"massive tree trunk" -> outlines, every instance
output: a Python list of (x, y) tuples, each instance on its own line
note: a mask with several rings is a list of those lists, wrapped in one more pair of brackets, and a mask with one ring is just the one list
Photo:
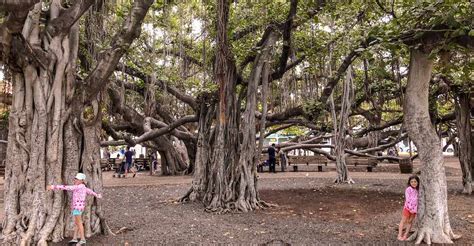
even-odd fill
[[(256, 56), (248, 85), (246, 89), (245, 111), (241, 122), (240, 107), (240, 101), (236, 97), (236, 86), (235, 65), (228, 45), (227, 30), (230, 0), (219, 0), (217, 11), (217, 50), (215, 66), (215, 77), (219, 86), (219, 102), (217, 106), (217, 115), (214, 111), (214, 107), (202, 104), (200, 115), (198, 142), (198, 149), (196, 157), (196, 166), (192, 188), (184, 198), (186, 198), (194, 191), (196, 198), (204, 203), (207, 211), (216, 212), (225, 212), (230, 210), (245, 211), (253, 210), (266, 205), (259, 198), (256, 185), (256, 146), (255, 139), (256, 133), (255, 126), (256, 122), (255, 118), (257, 87), (262, 75), (262, 70), (265, 63), (269, 58), (270, 50), (276, 39), (274, 34), (270, 33), (261, 46), (261, 52)], [(215, 128), (211, 132), (212, 117), (217, 116)]]
[(473, 147), (471, 144), (472, 140), (471, 132), (470, 115), (470, 97), (469, 93), (460, 93), (457, 98), (456, 107), (455, 111), (456, 115), (457, 130), (458, 134), (457, 135), (459, 139), (459, 158), (463, 176), (463, 193), (470, 194), (472, 193), (472, 161), (473, 156), (471, 155)]
[[(113, 112), (118, 114), (122, 117), (124, 121), (129, 123), (129, 127), (128, 131), (138, 135), (143, 135), (144, 133), (152, 131), (152, 125), (154, 125), (156, 120), (150, 117), (145, 117), (129, 106), (123, 104), (123, 99), (118, 90), (117, 86), (112, 84), (108, 89), (108, 93), (111, 100), (111, 108)], [(173, 145), (168, 136), (160, 135), (162, 136), (155, 137), (150, 140), (151, 142), (159, 152), (161, 157), (161, 171), (162, 175), (181, 175), (188, 169), (188, 165)], [(109, 135), (115, 136), (115, 132), (109, 132)], [(139, 141), (135, 143), (140, 143), (144, 141)], [(108, 130), (113, 131), (113, 128)]]
[[(88, 173), (88, 182), (99, 192), (102, 186), (98, 151), (93, 151), (99, 142), (98, 135), (91, 133), (100, 129), (100, 120), (94, 117), (96, 124), (84, 128), (83, 106), (73, 99), (79, 36), (77, 23), (73, 26), (68, 34), (55, 36), (49, 43), (45, 43), (37, 36), (39, 32), (39, 15), (41, 4), (37, 4), (32, 11), (23, 31), (23, 35), (31, 44), (46, 47), (50, 57), (54, 57), (48, 66), (25, 62), (18, 70), (12, 66), (14, 92), (9, 124), (10, 128), (9, 139), (13, 139), (8, 146), (7, 161), (5, 180), (5, 226), (3, 232), (6, 242), (17, 244), (28, 245), (32, 243), (45, 244), (47, 240), (60, 241), (65, 235), (66, 229), (73, 227), (68, 204), (69, 198), (62, 192), (45, 192), (46, 185), (63, 183), (70, 184), (77, 171)], [(84, 215), (87, 236), (103, 231), (101, 220), (98, 215), (100, 208), (91, 199)], [(52, 18), (55, 19), (54, 13), (59, 6), (52, 4)]]
[(178, 152), (171, 142), (168, 137), (162, 136), (157, 138), (154, 142), (157, 147), (160, 154), (161, 158), (162, 175), (182, 175), (187, 170), (188, 166), (184, 159), (179, 151)]
[[(133, 14), (129, 18), (106, 56), (84, 82), (85, 86), (76, 79), (79, 38), (79, 19), (94, 1), (77, 1), (67, 8), (61, 7), (61, 1), (54, 0), (48, 5), (44, 2), (36, 3), (31, 10), (19, 5), (8, 14), (8, 20), (14, 20), (15, 25), (0, 25), (1, 54), (12, 76), (13, 88), (13, 100), (9, 121), (9, 142), (8, 146), (5, 179), (5, 214), (3, 231), (4, 243), (15, 245), (47, 245), (47, 240), (60, 241), (66, 236), (66, 229), (73, 227), (69, 204), (70, 196), (63, 192), (46, 192), (46, 185), (61, 183), (71, 184), (74, 176), (78, 172), (86, 173), (88, 186), (100, 193), (102, 188), (99, 150), (100, 112), (100, 92), (111, 73), (110, 67), (114, 67), (131, 42), (138, 34), (136, 27), (140, 25), (151, 2), (135, 4), (132, 10)], [(95, 198), (89, 198), (84, 215), (85, 231), (87, 236), (105, 231), (105, 224), (100, 207)], [(49, 17), (46, 24), (41, 14), (45, 7), (49, 7)]]
[(404, 107), (404, 122), (411, 140), (413, 140), (417, 148), (422, 165), (420, 180), (419, 201), (417, 217), (418, 223), (417, 231), (410, 237), (410, 241), (416, 238), (416, 243), (423, 241), (427, 243), (452, 243), (452, 239), (457, 237), (453, 234), (449, 219), (447, 199), (447, 185), (444, 166), (444, 161), (442, 153), (440, 140), (431, 122), (428, 107), (429, 85), (432, 69), (432, 62), (429, 58), (429, 54), (423, 52), (412, 48), (411, 53), (409, 71)]

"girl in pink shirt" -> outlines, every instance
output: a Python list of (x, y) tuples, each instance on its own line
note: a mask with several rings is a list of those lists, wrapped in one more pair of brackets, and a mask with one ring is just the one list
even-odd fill
[[(71, 205), (72, 214), (74, 217), (75, 224), (74, 231), (74, 238), (68, 243), (75, 243), (81, 245), (85, 245), (86, 243), (84, 232), (84, 228), (82, 222), (81, 216), (84, 209), (87, 195), (92, 195), (98, 198), (102, 198), (101, 194), (98, 194), (93, 191), (85, 186), (84, 182), (86, 178), (85, 174), (79, 172), (75, 177), (74, 181), (74, 185), (52, 185), (48, 186), (47, 190), (61, 190), (72, 191), (73, 195)], [(77, 240), (79, 233), (80, 241)]]
[[(405, 191), (405, 201), (403, 210), (402, 214), (402, 218), (399, 227), (398, 240), (403, 241), (407, 239), (410, 230), (412, 226), (413, 220), (416, 217), (418, 201), (418, 191), (420, 182), (418, 176), (415, 175), (408, 178), (408, 186)], [(403, 229), (405, 225), (406, 227), (405, 233), (403, 235)]]

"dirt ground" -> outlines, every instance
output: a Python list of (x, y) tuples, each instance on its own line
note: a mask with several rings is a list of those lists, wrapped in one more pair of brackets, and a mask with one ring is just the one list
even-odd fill
[[(139, 245), (212, 244), (216, 243), (231, 244), (256, 244), (263, 245), (308, 244), (337, 245), (396, 244), (405, 245), (396, 241), (397, 229), (403, 203), (403, 194), (408, 174), (399, 174), (397, 166), (380, 164), (372, 173), (367, 173), (364, 168), (351, 170), (350, 176), (357, 182), (353, 185), (332, 185), (335, 174), (330, 164), (323, 172), (289, 172), (273, 174), (265, 173), (259, 174), (259, 192), (264, 201), (279, 205), (273, 208), (246, 213), (218, 215), (204, 212), (202, 204), (194, 202), (183, 204), (174, 201), (186, 192), (191, 182), (191, 177), (169, 177), (149, 176), (145, 173), (141, 173), (135, 178), (119, 179), (111, 177), (111, 172), (104, 173), (104, 182), (105, 186), (103, 202), (108, 222), (114, 232), (125, 226), (129, 230), (116, 236), (98, 236), (88, 239), (88, 245)], [(474, 245), (474, 196), (461, 195), (459, 162), (452, 158), (447, 158), (446, 169), (448, 183), (450, 220), (455, 233), (464, 235), (456, 244)], [(62, 243), (52, 245), (65, 245), (66, 240)]]

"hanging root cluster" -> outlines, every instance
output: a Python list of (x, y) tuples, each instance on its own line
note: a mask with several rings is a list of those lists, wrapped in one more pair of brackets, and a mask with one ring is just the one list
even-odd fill
[(454, 234), (452, 230), (449, 228), (450, 229), (445, 229), (445, 231), (439, 232), (434, 232), (431, 228), (427, 227), (422, 227), (424, 228), (420, 228), (411, 235), (407, 240), (408, 241), (415, 241), (415, 244), (420, 244), (424, 242), (429, 245), (433, 243), (449, 244), (453, 244), (453, 240), (461, 239), (461, 235)]

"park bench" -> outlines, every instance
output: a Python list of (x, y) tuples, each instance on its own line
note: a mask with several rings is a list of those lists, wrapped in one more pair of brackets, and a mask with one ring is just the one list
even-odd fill
[(113, 170), (114, 168), (114, 162), (112, 159), (111, 161), (112, 157), (111, 159), (101, 159), (100, 162), (101, 170), (104, 171)]
[[(260, 155), (258, 160), (257, 161), (257, 172), (263, 172), (263, 170), (264, 166), (268, 166), (268, 164), (266, 164), (266, 161), (269, 159), (267, 154), (264, 154)], [(280, 162), (278, 155), (276, 158), (276, 165), (279, 165), (279, 160)]]
[(3, 160), (0, 164), (0, 176), (4, 177), (5, 175), (5, 160)]
[(372, 172), (373, 168), (377, 166), (378, 162), (377, 158), (373, 157), (357, 157), (353, 156), (351, 157), (347, 157), (346, 160), (346, 165), (361, 166), (365, 165), (366, 167), (367, 165), (367, 170), (368, 172)]
[(412, 173), (413, 171), (413, 164), (411, 159), (409, 158), (399, 159), (399, 164), (400, 172), (403, 173)]
[(149, 165), (149, 159), (145, 158), (135, 158), (134, 161), (135, 167), (136, 167), (138, 171), (145, 170), (149, 170), (150, 166)]
[(119, 172), (121, 165), (121, 159), (119, 158), (109, 158), (108, 160), (108, 164), (111, 168), (111, 170), (115, 170), (115, 172)]
[(326, 157), (319, 155), (316, 155), (312, 156), (288, 156), (288, 162), (289, 166), (293, 165), (293, 171), (297, 172), (298, 170), (298, 165), (308, 165), (306, 166), (313, 165), (317, 165), (318, 171), (318, 172), (322, 172), (323, 165), (323, 163), (326, 167), (328, 163), (328, 159)]

